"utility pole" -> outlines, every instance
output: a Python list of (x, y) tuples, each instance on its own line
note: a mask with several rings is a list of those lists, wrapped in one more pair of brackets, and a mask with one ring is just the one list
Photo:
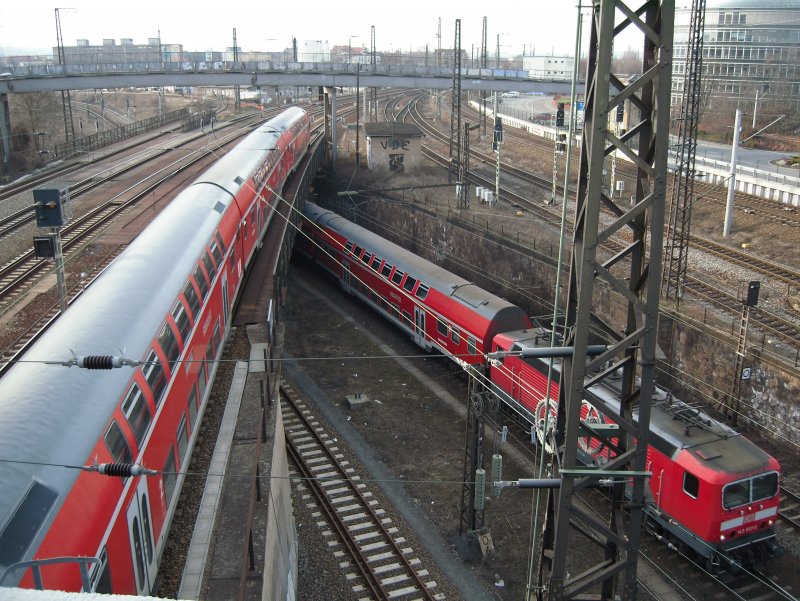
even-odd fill
[[(233, 28), (233, 59), (234, 63), (238, 62), (239, 57), (238, 50), (237, 39), (237, 35), (236, 28)], [(241, 110), (241, 101), (240, 88), (239, 84), (234, 86), (235, 102), (235, 111), (238, 112)]]
[[(377, 116), (378, 112), (377, 105), (377, 88), (373, 86), (370, 89), (370, 104), (369, 108), (370, 116), (370, 122), (377, 122)], [(372, 74), (374, 75), (377, 63), (376, 52), (376, 36), (375, 27), (374, 24), (371, 28), (371, 38), (370, 42), (371, 48), (371, 56), (370, 61)]]
[(449, 154), (450, 160), (448, 174), (448, 182), (452, 184), (452, 175), (454, 169), (459, 170), (462, 157), (460, 156), (461, 150), (461, 20), (456, 18), (455, 29), (453, 68), (452, 99), (451, 110), (451, 129)]
[[(65, 141), (67, 146), (72, 144), (74, 150), (75, 136), (74, 125), (72, 115), (71, 98), (69, 89), (61, 91), (62, 99), (62, 105), (65, 129)], [(57, 46), (59, 63), (63, 68), (64, 75), (66, 75), (66, 59), (61, 27), (60, 16), (60, 10), (66, 10), (68, 9), (55, 8), (55, 16), (57, 31)]]
[(736, 170), (738, 159), (738, 148), (741, 125), (742, 114), (741, 110), (736, 109), (731, 158), (729, 172), (728, 188), (723, 236), (726, 237), (730, 235), (732, 226), (735, 190), (736, 184)]
[[(487, 48), (487, 40), (488, 30), (487, 17), (484, 16), (483, 21), (483, 25), (481, 49), (481, 57), (480, 66), (483, 70), (487, 68), (488, 53)], [(486, 101), (487, 103), (487, 95), (485, 90), (481, 90), (481, 118), (482, 132), (484, 137), (486, 136), (487, 118)]]
[(498, 112), (498, 103), (497, 92), (493, 92), (494, 98), (494, 120), (493, 143), (493, 150), (496, 156), (495, 187), (495, 194), (494, 203), (498, 202), (500, 198), (500, 177), (501, 155), (501, 147), (503, 143), (503, 135), (502, 122)]

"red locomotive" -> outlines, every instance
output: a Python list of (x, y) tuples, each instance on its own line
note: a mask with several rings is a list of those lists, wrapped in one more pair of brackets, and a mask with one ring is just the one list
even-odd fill
[[(141, 594), (152, 593), (161, 555), (216, 370), (218, 358), (230, 327), (231, 310), (251, 258), (262, 239), (285, 181), (308, 150), (311, 120), (305, 111), (293, 107), (259, 127), (183, 191), (88, 288), (0, 381), (0, 579), (0, 586), (37, 586), (31, 569), (15, 567), (24, 562), (41, 561), (41, 586), (48, 589)], [(78, 362), (96, 367), (120, 361), (111, 358), (124, 352), (122, 368), (100, 371), (42, 363), (63, 362), (68, 365), (89, 352)], [(47, 563), (51, 558), (94, 557), (85, 580), (74, 562)], [(79, 468), (95, 464), (121, 478), (114, 478)], [(160, 473), (143, 475), (140, 465)]]
[[(307, 202), (302, 236), (297, 238), (297, 249), (330, 272), (348, 293), (358, 297), (410, 334), (418, 345), (447, 354), (463, 365), (483, 368), (495, 396), (508, 408), (534, 427), (543, 442), (543, 425), (549, 413), (554, 420), (562, 360), (554, 359), (548, 400), (549, 359), (522, 358), (520, 350), (550, 346), (549, 332), (532, 324), (523, 310), (428, 261), (331, 212)], [(721, 566), (734, 569), (777, 552), (775, 526), (779, 502), (779, 462), (732, 429), (657, 387), (652, 404), (650, 445), (647, 456), (649, 478), (647, 516), (650, 527), (665, 540), (695, 554), (713, 568)], [(579, 452), (584, 463), (603, 464), (613, 451), (596, 439), (579, 439)], [(618, 408), (619, 391), (611, 381), (586, 390), (607, 406)], [(592, 404), (583, 401), (582, 419), (591, 423), (607, 421)]]

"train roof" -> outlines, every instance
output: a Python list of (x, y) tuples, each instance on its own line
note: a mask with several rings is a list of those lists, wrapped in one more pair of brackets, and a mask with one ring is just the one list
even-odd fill
[(447, 270), (385, 239), (361, 226), (357, 225), (333, 212), (322, 208), (312, 203), (306, 202), (303, 211), (306, 216), (320, 225), (331, 228), (349, 240), (381, 258), (391, 262), (394, 266), (424, 282), (441, 294), (453, 298), (488, 320), (502, 319), (506, 313), (521, 313), (522, 309), (502, 298), (494, 295), (462, 277)]
[[(80, 472), (61, 466), (82, 466), (93, 460), (89, 457), (133, 376), (133, 368), (127, 367), (107, 371), (89, 370), (55, 364), (78, 355), (120, 355), (137, 360), (144, 359), (156, 334), (216, 230), (239, 185), (223, 176), (230, 171), (241, 171), (239, 152), (230, 152), (191, 185), (179, 194), (100, 276), (68, 308), (20, 360), (0, 380), (0, 536), (5, 537), (12, 516), (34, 483), (37, 495), (52, 498), (51, 507), (60, 504)], [(244, 141), (248, 149), (265, 133), (263, 125)]]
[[(736, 474), (747, 474), (769, 466), (771, 457), (732, 428), (716, 420), (700, 409), (676, 398), (670, 393), (656, 386), (651, 407), (650, 430), (650, 444), (674, 460), (680, 452), (686, 452), (698, 459), (698, 463), (712, 470)], [(509, 350), (520, 350), (550, 346), (550, 332), (539, 327), (500, 334)], [(603, 382), (589, 389), (596, 398), (600, 399), (615, 411), (619, 410), (618, 394), (621, 388), (620, 380), (612, 375)], [(561, 372), (562, 359), (556, 358), (553, 362), (553, 368), (558, 378)], [(547, 365), (549, 360), (533, 359), (534, 365)], [(634, 420), (639, 415), (634, 409)]]

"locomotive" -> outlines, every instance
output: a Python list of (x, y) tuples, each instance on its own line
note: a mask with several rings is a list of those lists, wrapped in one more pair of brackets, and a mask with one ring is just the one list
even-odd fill
[[(262, 241), (286, 179), (306, 154), (311, 135), (309, 114), (292, 107), (258, 127), (178, 195), (102, 274), (84, 291), (0, 381), (0, 577), (2, 586), (40, 587), (57, 590), (148, 595), (154, 590), (161, 556), (224, 342), (229, 332), (233, 306), (254, 253)], [(92, 561), (60, 561), (49, 563), (54, 558), (81, 558)], [(35, 575), (23, 562), (40, 562)]]
[[(304, 208), (303, 235), (296, 239), (296, 249), (335, 277), (346, 292), (357, 297), (408, 333), (422, 349), (444, 353), (469, 370), (477, 369), (500, 404), (533, 427), (541, 444), (546, 444), (544, 424), (548, 418), (554, 424), (561, 371), (561, 360), (540, 359), (524, 350), (550, 346), (550, 331), (533, 324), (521, 308), (333, 213), (307, 202)], [(647, 524), (658, 537), (701, 560), (710, 569), (737, 569), (778, 553), (775, 524), (778, 516), (780, 467), (777, 460), (729, 427), (656, 386), (651, 410), (650, 443), (647, 452)], [(586, 464), (603, 465), (615, 452), (595, 438), (584, 437), (578, 440), (578, 455)], [(613, 379), (587, 388), (587, 393), (606, 406), (619, 409), (620, 382)], [(608, 419), (584, 399), (580, 419), (590, 423), (608, 423)]]

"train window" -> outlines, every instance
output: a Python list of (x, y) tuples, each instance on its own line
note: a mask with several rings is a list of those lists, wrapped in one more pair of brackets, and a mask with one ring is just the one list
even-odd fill
[(113, 593), (110, 572), (110, 566), (108, 560), (107, 549), (104, 547), (99, 555), (100, 563), (96, 565), (91, 577), (91, 588), (92, 592), (103, 594), (109, 594)]
[(226, 247), (222, 237), (220, 233), (218, 232), (215, 234), (215, 238), (223, 254), (226, 252)]
[(208, 252), (203, 254), (202, 260), (203, 264), (209, 277), (209, 281), (212, 283), (216, 274), (216, 269), (214, 265)]
[(410, 293), (411, 292), (413, 291), (414, 287), (416, 284), (417, 280), (409, 275), (410, 276), (407, 276), (405, 281), (403, 284), (403, 289)]
[(461, 340), (460, 334), (457, 328), (452, 328), (451, 333), (451, 340), (456, 344), (460, 344)]
[(421, 282), (415, 294), (415, 296), (421, 300), (425, 300), (429, 291), (429, 286)]
[(235, 246), (234, 246), (231, 251), (229, 255), (229, 269), (231, 272), (235, 271), (236, 262), (234, 248), (235, 250)]
[(247, 240), (248, 236), (247, 231), (248, 231), (247, 224), (247, 218), (245, 218), (242, 223), (241, 229), (242, 229), (243, 236), (243, 240)]
[(398, 269), (397, 268), (391, 278), (392, 282), (393, 282), (399, 286), (401, 282), (404, 275), (404, 272)]
[(201, 299), (205, 299), (208, 292), (209, 286), (208, 282), (199, 265), (194, 269), (194, 278), (200, 292)]
[(361, 259), (365, 264), (369, 265), (370, 261), (372, 257), (372, 254), (368, 252), (365, 252)]
[(158, 337), (158, 341), (164, 353), (171, 372), (174, 372), (176, 362), (180, 354), (180, 347), (176, 337), (169, 324), (165, 323)]
[(192, 432), (196, 431), (196, 421), (198, 413), (197, 390), (196, 386), (192, 386), (187, 403), (188, 403), (189, 419)]
[(146, 359), (142, 369), (144, 375), (150, 386), (156, 407), (158, 407), (160, 403), (167, 384), (166, 377), (162, 366), (155, 352), (151, 350)]
[(168, 508), (175, 489), (177, 477), (176, 470), (176, 464), (173, 449), (170, 445), (166, 461), (162, 469), (162, 478), (166, 505)]
[(683, 483), (683, 489), (686, 494), (693, 498), (697, 499), (699, 494), (699, 479), (695, 476), (688, 472), (684, 472)]
[(750, 481), (748, 480), (741, 481), (729, 484), (723, 488), (723, 508), (728, 509), (748, 503), (750, 500)]
[(476, 340), (472, 337), (468, 337), (467, 341), (468, 347), (468, 351), (469, 353), (474, 355), (477, 351), (476, 344)]
[(136, 570), (137, 588), (146, 588), (146, 585), (144, 581), (145, 577), (143, 554), (142, 544), (138, 517), (134, 517), (131, 528), (132, 528), (134, 551)]
[(221, 266), (223, 257), (219, 247), (216, 242), (212, 241), (209, 247), (216, 263), (216, 265)]
[(198, 382), (200, 399), (202, 400), (205, 394), (208, 378), (208, 368), (209, 370), (208, 361), (208, 355), (200, 362), (200, 369), (198, 373)]
[(218, 318), (213, 333), (214, 347), (217, 353), (220, 352), (221, 348), (220, 343), (221, 345), (220, 332), (220, 323)]
[(113, 419), (105, 435), (104, 439), (109, 450), (115, 462), (120, 463), (132, 463), (132, 453), (129, 445), (116, 421)]
[(345, 243), (345, 250), (348, 254), (349, 253), (353, 252), (354, 244), (351, 242), (349, 241)]
[(252, 227), (254, 232), (256, 231), (256, 225), (255, 210), (255, 206), (253, 206), (250, 211), (250, 218)]
[(172, 316), (180, 334), (182, 340), (185, 346), (187, 340), (187, 336), (191, 327), (190, 321), (187, 313), (181, 301), (177, 301), (172, 311)]
[(34, 480), (26, 493), (24, 498), (16, 508), (11, 518), (0, 531), (0, 564), (7, 567), (24, 559), (25, 553), (33, 541), (58, 496), (56, 492), (38, 481)]
[(356, 257), (360, 257), (361, 253), (363, 252), (363, 248), (360, 247), (356, 245), (354, 248), (353, 253)]
[(213, 338), (209, 340), (206, 351), (207, 368), (209, 375), (212, 368), (212, 364), (215, 357), (215, 349), (214, 342)]
[(448, 324), (440, 318), (436, 318), (436, 324), (437, 332), (446, 338), (449, 334), (449, 329)]
[(392, 265), (388, 263), (384, 263), (383, 267), (381, 269), (381, 274), (383, 277), (388, 278), (391, 273), (393, 266)]
[(137, 444), (140, 448), (143, 441), (151, 420), (150, 410), (147, 402), (138, 385), (134, 382), (129, 390), (127, 395), (121, 406), (123, 412), (127, 419)]
[(185, 455), (188, 448), (188, 433), (185, 414), (182, 414), (180, 422), (176, 434), (176, 438), (178, 446), (178, 453), (179, 459), (183, 465), (185, 459)]
[(184, 296), (187, 301), (189, 309), (193, 317), (196, 319), (201, 304), (196, 292), (191, 282), (188, 282), (183, 291)]
[(151, 531), (150, 516), (147, 497), (143, 496), (141, 500), (141, 513), (142, 517), (145, 542), (145, 548), (146, 550), (148, 563), (152, 563), (153, 553), (153, 545)]
[(381, 259), (374, 255), (371, 263), (370, 266), (374, 271), (378, 272), (381, 263)]
[(773, 497), (778, 493), (778, 477), (777, 472), (754, 477), (752, 480), (752, 496), (751, 501), (756, 502)]

